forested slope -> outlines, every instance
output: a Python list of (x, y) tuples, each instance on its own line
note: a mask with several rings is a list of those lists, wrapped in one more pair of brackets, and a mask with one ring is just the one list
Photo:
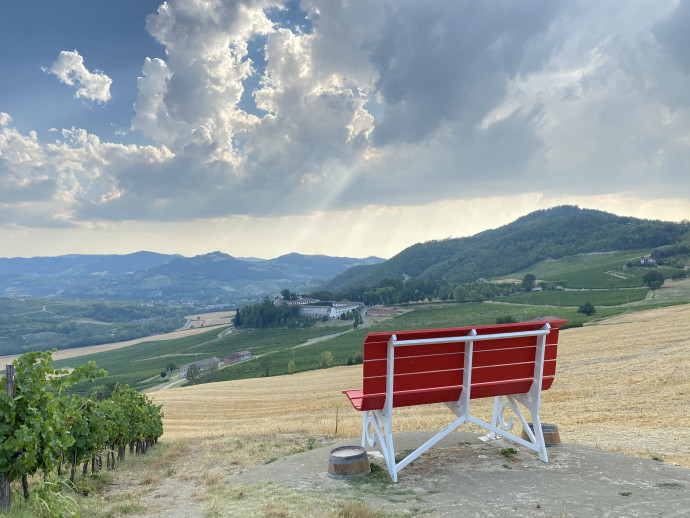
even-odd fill
[(559, 258), (583, 253), (655, 248), (680, 242), (690, 236), (690, 226), (687, 222), (677, 223), (617, 216), (609, 213), (572, 206), (561, 206), (534, 212), (500, 228), (485, 231), (470, 237), (426, 242), (411, 246), (384, 263), (352, 268), (325, 284), (324, 289), (335, 291), (358, 285), (373, 285), (385, 278), (433, 278), (446, 280), (451, 283), (472, 282), (481, 277), (488, 278), (512, 273), (549, 258)]

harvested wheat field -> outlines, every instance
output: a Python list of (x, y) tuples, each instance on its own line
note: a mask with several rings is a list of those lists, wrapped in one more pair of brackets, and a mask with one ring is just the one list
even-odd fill
[[(558, 424), (562, 441), (597, 447), (643, 457), (658, 457), (690, 468), (690, 304), (621, 316), (598, 325), (561, 331), (557, 376), (552, 388), (543, 394), (542, 422)], [(150, 394), (163, 408), (165, 415), (163, 440), (288, 432), (302, 432), (306, 434), (333, 434), (337, 428), (338, 435), (357, 437), (361, 432), (361, 415), (351, 407), (341, 390), (361, 387), (362, 366), (334, 368), (286, 376), (225, 382), (164, 391)], [(452, 414), (441, 404), (422, 408), (396, 409), (395, 432), (437, 430), (450, 422)], [(490, 419), (492, 400), (475, 400), (473, 414)], [(472, 427), (462, 426), (459, 431), (473, 431)]]

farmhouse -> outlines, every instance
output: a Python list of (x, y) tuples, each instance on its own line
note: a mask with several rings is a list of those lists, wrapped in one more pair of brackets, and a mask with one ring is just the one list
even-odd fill
[(386, 307), (381, 305), (377, 305), (368, 309), (366, 315), (374, 317), (391, 316), (395, 316), (398, 314), (398, 310), (395, 308)]
[(230, 354), (225, 357), (223, 361), (224, 365), (230, 365), (245, 361), (251, 358), (251, 353), (247, 350), (234, 353)]
[(202, 372), (210, 368), (214, 364), (220, 368), (221, 361), (216, 357), (212, 357), (210, 358), (189, 363), (180, 367), (179, 379), (186, 379), (188, 368), (195, 364)]

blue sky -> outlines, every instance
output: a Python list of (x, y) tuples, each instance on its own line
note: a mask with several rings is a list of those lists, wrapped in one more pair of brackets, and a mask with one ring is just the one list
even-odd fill
[(509, 222), (533, 210), (566, 203), (639, 217), (679, 221), (690, 218), (690, 57), (690, 1), (568, 2), (353, 0), (346, 3), (317, 0), (278, 2), (266, 0), (75, 1), (51, 2), (28, 0), (0, 5), (0, 202), (0, 257), (80, 253), (125, 253), (143, 249), (189, 255), (219, 250), (238, 256), (272, 257), (290, 252), (389, 257), (415, 242), (468, 235)]
[[(136, 77), (141, 73), (141, 65), (146, 57), (165, 57), (164, 47), (150, 38), (145, 28), (146, 15), (155, 12), (160, 2), (143, 0), (139, 1), (113, 2), (100, 0), (90, 1), (50, 2), (39, 0), (28, 0), (20, 2), (2, 2), (0, 22), (0, 44), (4, 50), (0, 66), (0, 97), (4, 112), (11, 112), (16, 127), (26, 132), (35, 130), (43, 134), (51, 128), (79, 127), (108, 139), (118, 139), (116, 129), (128, 129), (133, 115), (132, 105), (137, 93)], [(73, 87), (58, 84), (55, 77), (41, 69), (50, 67), (62, 50), (77, 50), (84, 59), (87, 69), (103, 69), (114, 80), (111, 88), (112, 102), (102, 104), (75, 100)]]

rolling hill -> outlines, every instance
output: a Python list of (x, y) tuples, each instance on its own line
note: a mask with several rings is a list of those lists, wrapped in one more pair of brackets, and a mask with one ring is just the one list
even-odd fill
[(240, 305), (280, 291), (285, 288), (292, 289), (328, 279), (357, 264), (374, 264), (384, 260), (373, 257), (363, 259), (317, 255), (290, 254), (268, 260), (241, 260), (219, 251), (193, 257), (139, 252), (126, 255), (70, 255), (55, 257), (17, 258), (0, 258), (0, 296), (60, 297), (65, 298), (93, 298), (111, 300), (136, 300), (160, 302), (186, 302)]
[(562, 206), (530, 213), (503, 227), (485, 231), (470, 237), (425, 242), (411, 246), (383, 263), (352, 267), (323, 285), (324, 290), (336, 291), (362, 285), (374, 285), (387, 278), (401, 280), (427, 278), (442, 279), (454, 284), (507, 275), (527, 268), (541, 261), (586, 253), (658, 248), (690, 239), (690, 226), (687, 222), (677, 223), (617, 216), (609, 213), (572, 206)]

